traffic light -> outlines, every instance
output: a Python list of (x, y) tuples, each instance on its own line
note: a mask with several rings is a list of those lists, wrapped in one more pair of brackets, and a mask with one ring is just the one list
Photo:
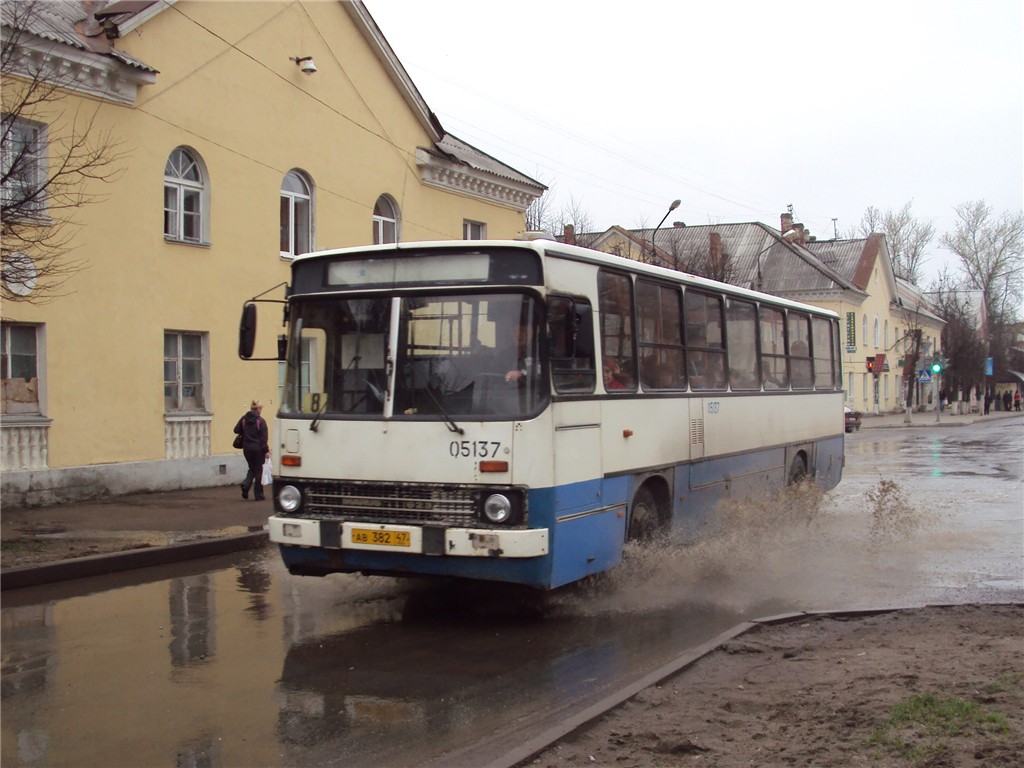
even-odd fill
[(941, 359), (935, 358), (930, 367), (931, 372), (936, 375), (940, 374), (943, 372), (945, 365), (945, 361)]

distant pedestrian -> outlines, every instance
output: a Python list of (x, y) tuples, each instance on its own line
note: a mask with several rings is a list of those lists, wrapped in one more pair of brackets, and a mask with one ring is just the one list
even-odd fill
[(1019, 390), (1014, 392), (1014, 410), (1019, 412), (1021, 404), (1021, 395)]
[(1009, 390), (1005, 390), (1002, 397), (1003, 405), (1003, 410), (1009, 412), (1012, 407), (1012, 396)]
[(990, 392), (986, 392), (984, 398), (984, 415), (989, 415), (992, 402), (992, 396)]
[(242, 437), (242, 448), (248, 469), (245, 479), (240, 485), (242, 498), (247, 500), (250, 488), (254, 489), (254, 498), (258, 501), (265, 499), (262, 482), (262, 467), (270, 452), (269, 445), (269, 433), (267, 425), (261, 414), (263, 406), (259, 400), (252, 400), (250, 409), (239, 419), (233, 431)]

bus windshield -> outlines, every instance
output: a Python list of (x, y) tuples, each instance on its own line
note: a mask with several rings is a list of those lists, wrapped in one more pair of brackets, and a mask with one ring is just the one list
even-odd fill
[[(281, 413), (329, 419), (356, 417), (445, 420), (462, 419), (516, 419), (537, 412), (547, 400), (548, 390), (540, 353), (541, 302), (526, 293), (431, 294), (390, 298), (316, 298), (297, 300), (291, 306), (291, 334)], [(396, 339), (391, 340), (392, 327), (397, 329)], [(388, 351), (393, 350), (394, 360), (387, 359)]]

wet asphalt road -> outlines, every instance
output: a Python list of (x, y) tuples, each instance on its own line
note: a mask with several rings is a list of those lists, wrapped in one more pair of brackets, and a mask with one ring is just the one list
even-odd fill
[(730, 535), (691, 546), (631, 551), (628, 562), (610, 576), (557, 594), (540, 604), (515, 591), (341, 576), (319, 579), (290, 577), (273, 549), (3, 595), (2, 758), (3, 766), (219, 766), (292, 765), (397, 766), (486, 764), (538, 732), (745, 619), (783, 611), (1024, 600), (1024, 434), (1015, 420), (962, 427), (862, 431), (848, 437), (845, 478), (812, 516), (793, 515), (793, 505), (765, 503), (732, 509)]

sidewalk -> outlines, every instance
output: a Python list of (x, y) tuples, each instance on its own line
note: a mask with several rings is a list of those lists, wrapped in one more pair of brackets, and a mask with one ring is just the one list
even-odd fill
[(987, 416), (977, 413), (958, 415), (947, 409), (940, 413), (937, 421), (935, 411), (919, 412), (911, 413), (911, 424), (906, 424), (906, 417), (904, 413), (876, 415), (864, 411), (861, 429), (919, 427), (967, 426), (973, 424), (1011, 418), (1024, 418), (1024, 412), (1004, 411), (991, 411)]
[(210, 556), (261, 546), (267, 539), (265, 527), (273, 509), (271, 501), (242, 500), (237, 483), (226, 486), (111, 497), (91, 501), (36, 508), (1, 508), (0, 513), (0, 589), (7, 590)]
[[(265, 525), (273, 510), (271, 502), (244, 501), (236, 484), (226, 486), (104, 498), (99, 500), (28, 509), (0, 509), (0, 589), (7, 590), (169, 563), (262, 546), (267, 540)], [(908, 426), (904, 414), (864, 415), (861, 429), (950, 427), (1011, 418), (1023, 419), (1023, 413), (998, 411), (985, 416), (976, 414), (954, 415), (946, 411), (936, 421), (934, 412), (914, 413)]]

